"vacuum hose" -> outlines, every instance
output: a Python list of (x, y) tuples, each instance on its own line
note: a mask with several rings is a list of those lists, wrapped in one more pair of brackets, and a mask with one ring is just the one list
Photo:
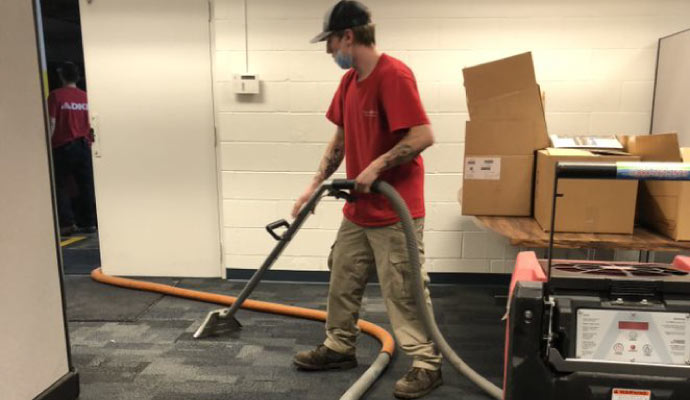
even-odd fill
[(415, 230), (412, 218), (404, 201), (393, 187), (384, 181), (376, 181), (372, 186), (372, 190), (381, 194), (388, 198), (393, 208), (400, 218), (405, 234), (410, 266), (415, 287), (415, 301), (421, 315), (423, 324), (442, 354), (453, 366), (458, 372), (465, 376), (492, 397), (498, 400), (503, 399), (503, 393), (501, 389), (479, 374), (469, 366), (454, 352), (445, 339), (437, 326), (431, 307), (426, 303), (425, 288), (424, 282), (422, 277), (417, 242), (414, 234)]

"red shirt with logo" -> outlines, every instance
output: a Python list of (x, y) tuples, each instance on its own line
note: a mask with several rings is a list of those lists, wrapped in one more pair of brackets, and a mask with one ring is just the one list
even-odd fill
[(76, 87), (63, 87), (50, 93), (48, 100), (48, 109), (50, 118), (55, 120), (55, 130), (52, 139), (52, 147), (55, 148), (62, 146), (82, 137), (91, 142), (90, 133), (90, 126), (88, 114), (88, 105), (86, 92)]
[[(326, 117), (335, 124), (344, 128), (345, 136), (345, 154), (347, 178), (354, 179), (374, 160), (394, 147), (412, 127), (430, 123), (421, 102), (413, 73), (404, 63), (383, 53), (371, 74), (358, 83), (358, 75), (355, 69), (350, 69), (343, 77), (333, 99)], [(419, 218), (425, 216), (424, 199), (424, 169), (422, 156), (418, 156), (411, 161), (382, 172), (379, 179), (391, 184), (400, 194), (405, 201), (413, 218)], [(372, 193), (366, 194), (358, 193), (356, 201), (345, 205), (343, 211), (345, 217), (356, 224), (369, 227), (384, 226), (398, 222), (399, 218), (384, 196)]]

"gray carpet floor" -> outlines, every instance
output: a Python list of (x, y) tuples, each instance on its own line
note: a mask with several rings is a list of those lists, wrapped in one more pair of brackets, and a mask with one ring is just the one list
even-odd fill
[[(293, 367), (291, 360), (294, 352), (311, 348), (324, 340), (322, 323), (241, 310), (237, 316), (243, 326), (240, 331), (223, 337), (195, 340), (192, 335), (207, 313), (219, 306), (150, 293), (128, 290), (100, 284), (83, 275), (69, 275), (65, 277), (68, 322), (74, 366), (80, 374), (82, 400), (160, 400), (281, 399), (338, 399), (373, 361), (379, 350), (378, 341), (363, 334), (358, 341), (358, 367), (348, 371), (302, 372)], [(467, 285), (435, 285), (431, 289), (437, 319), (450, 344), (474, 367), (497, 384), (501, 383), (504, 327), (500, 319), (506, 308), (499, 298), (506, 293), (506, 287)], [(325, 310), (325, 301), (328, 288), (326, 284), (308, 284), (263, 282), (256, 290), (252, 298)], [(444, 385), (425, 399), (460, 399), (469, 400), (490, 399), (445, 363), (443, 369)], [(411, 360), (399, 350), (384, 375), (366, 395), (366, 399), (392, 399), (393, 384), (409, 367)], [(171, 279), (148, 279), (181, 287), (225, 294), (237, 294), (243, 286), (243, 282), (230, 282), (217, 279)], [(370, 285), (367, 290), (361, 317), (390, 329), (378, 286)]]

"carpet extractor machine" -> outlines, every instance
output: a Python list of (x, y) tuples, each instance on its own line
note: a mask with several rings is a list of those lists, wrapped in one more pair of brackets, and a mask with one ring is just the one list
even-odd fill
[(538, 260), (532, 251), (519, 253), (511, 284), (506, 339), (504, 400), (551, 399), (570, 400), (690, 400), (690, 257), (677, 256), (671, 265), (646, 263), (553, 260), (555, 214), (557, 209), (558, 181), (564, 179), (690, 180), (690, 164), (668, 163), (559, 163), (556, 168), (548, 260)]

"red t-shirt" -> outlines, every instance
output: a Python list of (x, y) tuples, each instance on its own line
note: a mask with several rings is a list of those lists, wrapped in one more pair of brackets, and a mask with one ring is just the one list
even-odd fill
[(55, 120), (55, 130), (52, 139), (52, 147), (56, 148), (69, 143), (79, 138), (83, 137), (90, 141), (90, 126), (88, 114), (88, 105), (86, 92), (74, 87), (65, 87), (52, 91), (48, 98), (48, 109), (50, 118)]
[[(409, 128), (430, 123), (421, 102), (413, 73), (405, 64), (394, 58), (382, 53), (372, 73), (359, 83), (356, 70), (352, 69), (345, 73), (335, 94), (326, 117), (335, 124), (344, 128), (345, 136), (345, 154), (347, 178), (354, 179), (374, 160), (394, 147), (403, 137)], [(405, 201), (413, 218), (419, 218), (425, 216), (424, 201), (424, 169), (422, 157), (418, 155), (414, 160), (382, 172), (379, 178), (391, 184), (400, 194)], [(356, 202), (345, 204), (343, 211), (345, 218), (359, 225), (371, 227), (388, 225), (398, 222), (399, 218), (384, 196), (377, 194), (368, 194), (358, 193)]]

